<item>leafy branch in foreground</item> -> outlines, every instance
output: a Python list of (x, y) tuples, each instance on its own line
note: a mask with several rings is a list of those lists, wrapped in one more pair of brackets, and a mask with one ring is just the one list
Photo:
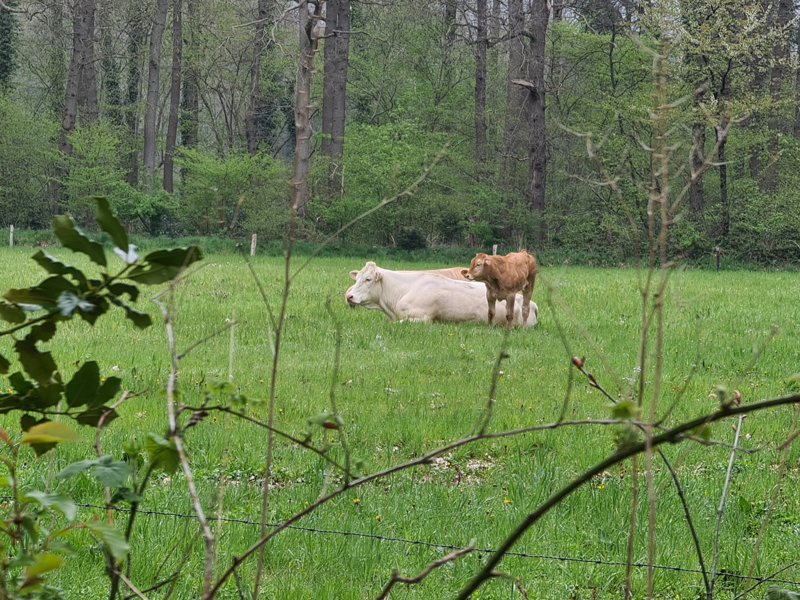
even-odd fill
[[(0, 319), (8, 324), (0, 333), (0, 337), (10, 337), (20, 369), (8, 376), (11, 390), (0, 394), (0, 414), (20, 412), (21, 437), (17, 441), (0, 429), (0, 459), (8, 474), (0, 479), (0, 486), (10, 489), (11, 501), (0, 514), (0, 598), (63, 598), (61, 591), (46, 584), (46, 575), (61, 568), (71, 550), (67, 534), (84, 529), (102, 543), (107, 572), (111, 580), (111, 597), (115, 598), (120, 580), (137, 594), (137, 590), (117, 567), (128, 557), (128, 540), (139, 500), (153, 468), (170, 468), (168, 444), (151, 435), (150, 464), (137, 486), (135, 461), (116, 461), (109, 455), (102, 455), (97, 442), (98, 457), (69, 465), (57, 475), (60, 480), (86, 471), (106, 488), (107, 505), (120, 501), (129, 501), (133, 510), (124, 536), (108, 522), (76, 523), (77, 506), (69, 497), (24, 489), (18, 475), (21, 447), (30, 446), (38, 456), (60, 443), (76, 442), (82, 438), (63, 421), (68, 420), (100, 429), (116, 417), (116, 410), (128, 396), (114, 402), (123, 382), (117, 377), (102, 378), (98, 361), (84, 361), (68, 381), (63, 376), (51, 352), (41, 347), (56, 336), (59, 324), (79, 317), (92, 326), (115, 305), (136, 328), (145, 329), (153, 323), (149, 315), (130, 306), (140, 295), (139, 285), (156, 285), (173, 280), (189, 265), (202, 258), (197, 246), (154, 251), (141, 259), (120, 222), (114, 217), (107, 199), (97, 198), (96, 221), (102, 231), (109, 236), (122, 266), (112, 268), (102, 244), (86, 236), (68, 216), (57, 216), (52, 223), (55, 234), (64, 247), (86, 257), (100, 272), (90, 274), (75, 266), (67, 264), (40, 250), (31, 257), (48, 275), (32, 287), (7, 290), (0, 301)], [(57, 512), (68, 524), (53, 531), (44, 527), (43, 518)], [(8, 375), (13, 363), (0, 353), (0, 375)], [(130, 460), (142, 449), (129, 449)]]

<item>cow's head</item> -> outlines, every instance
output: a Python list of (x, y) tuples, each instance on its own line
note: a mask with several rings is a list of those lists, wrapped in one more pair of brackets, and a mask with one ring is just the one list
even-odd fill
[(491, 258), (484, 253), (477, 253), (475, 257), (471, 261), (469, 269), (462, 269), (461, 274), (467, 279), (473, 281), (482, 281), (486, 279), (486, 274), (491, 266)]
[(345, 299), (350, 307), (361, 306), (369, 308), (379, 308), (379, 302), (381, 291), (381, 287), (380, 282), (382, 277), (378, 268), (375, 263), (370, 261), (359, 271), (350, 271), (350, 277), (356, 281), (345, 293)]

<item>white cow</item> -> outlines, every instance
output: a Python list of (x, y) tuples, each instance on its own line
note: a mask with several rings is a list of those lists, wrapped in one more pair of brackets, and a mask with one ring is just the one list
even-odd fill
[[(394, 271), (378, 267), (374, 262), (368, 262), (360, 271), (351, 271), (349, 276), (357, 282), (346, 291), (345, 298), (351, 307), (361, 306), (372, 309), (380, 309), (392, 321), (404, 320), (420, 322), (465, 322), (469, 321), (488, 322), (488, 308), (485, 284), (452, 279), (430, 271)], [(537, 325), (538, 309), (535, 303), (531, 303), (531, 309), (526, 326)], [(498, 303), (496, 312), (497, 322), (505, 323), (505, 303)], [(521, 298), (515, 305), (514, 325), (522, 324), (521, 303)]]

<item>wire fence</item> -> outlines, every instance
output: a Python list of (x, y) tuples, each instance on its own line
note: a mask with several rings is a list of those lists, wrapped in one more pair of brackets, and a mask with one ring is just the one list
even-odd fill
[[(288, 529), (302, 532), (345, 537), (367, 539), (383, 542), (389, 542), (441, 550), (457, 550), (465, 547), (446, 543), (441, 543), (379, 535), (370, 533), (319, 528), (295, 525), (289, 525)], [(505, 556), (523, 559), (532, 559), (568, 563), (577, 563), (622, 568), (629, 564), (623, 561), (612, 561), (592, 558), (541, 554), (509, 551)], [(739, 574), (725, 571), (718, 574), (722, 577), (755, 583), (771, 583), (796, 586), (800, 586), (800, 581), (773, 577), (762, 577)], [(196, 520), (196, 516), (192, 514), (160, 510), (143, 509), (139, 507), (136, 515), (148, 517), (158, 516), (171, 518)], [(261, 526), (260, 522), (242, 518), (218, 516), (205, 516), (209, 522), (229, 523), (257, 527)], [(701, 569), (657, 564), (652, 568), (662, 571), (701, 575)], [(84, 503), (76, 503), (77, 507), (106, 511), (107, 507), (100, 505)], [(115, 512), (129, 514), (132, 510), (112, 505), (109, 509)], [(476, 553), (490, 554), (496, 551), (489, 548), (476, 548), (472, 551)], [(630, 565), (638, 569), (649, 568), (647, 563), (635, 562)], [(278, 523), (270, 523), (269, 527), (276, 527)]]

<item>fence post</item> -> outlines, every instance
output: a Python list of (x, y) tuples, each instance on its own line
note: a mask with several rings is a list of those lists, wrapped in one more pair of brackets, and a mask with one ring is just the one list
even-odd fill
[(12, 247), (14, 246), (14, 225), (12, 224), (9, 229), (9, 246)]
[(255, 256), (256, 254), (257, 238), (257, 234), (253, 233), (251, 237), (250, 254), (250, 256)]
[(497, 250), (498, 246), (497, 244), (493, 244), (492, 249), (492, 255), (497, 255)]

